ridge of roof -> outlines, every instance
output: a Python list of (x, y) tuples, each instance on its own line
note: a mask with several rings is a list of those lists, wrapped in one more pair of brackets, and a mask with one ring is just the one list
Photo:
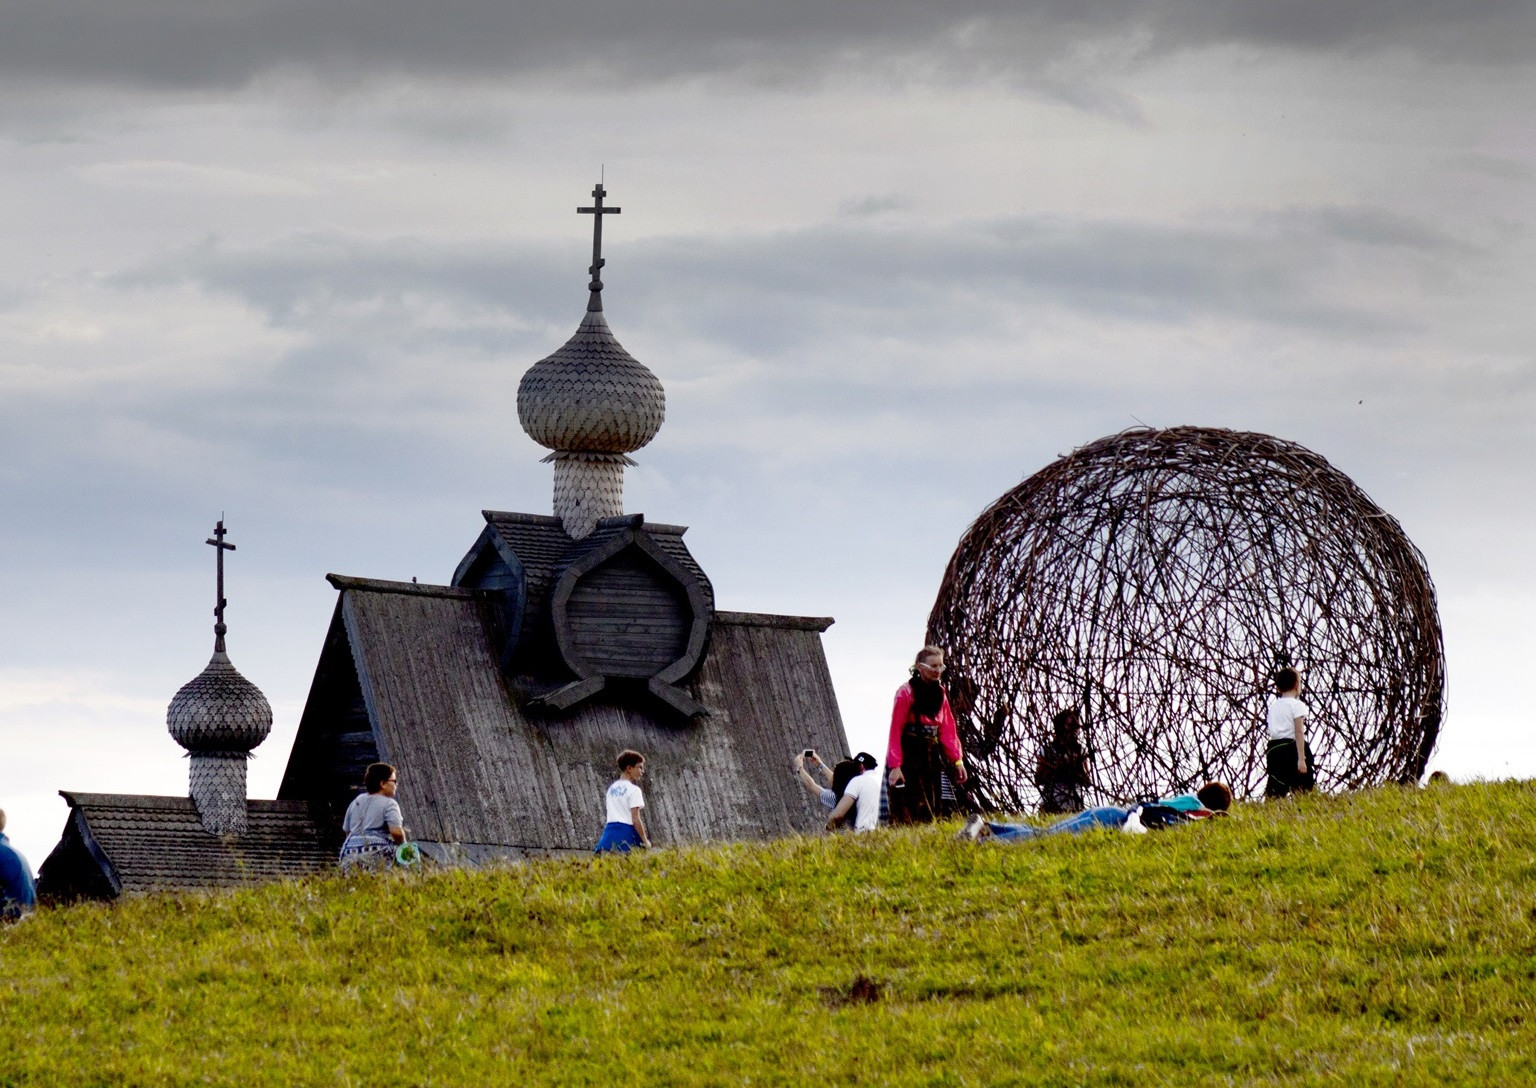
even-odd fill
[(715, 622), (737, 626), (774, 628), (789, 630), (801, 630), (823, 632), (835, 623), (834, 617), (812, 617), (750, 612), (740, 612), (716, 610), (713, 614)]
[[(59, 795), (73, 808), (115, 808), (148, 811), (196, 811), (193, 801), (189, 796), (128, 794), (110, 794), (81, 791), (59, 790)], [(258, 811), (275, 813), (290, 812), (302, 814), (308, 812), (309, 802), (301, 800), (247, 799), (247, 805)]]
[(468, 599), (476, 596), (475, 591), (458, 587), (411, 582), (404, 582), (327, 573), (326, 578), (338, 590), (355, 590), (423, 596)]
[[(547, 526), (557, 529), (564, 535), (565, 531), (561, 519), (550, 515), (541, 515), (519, 512), (483, 509), (482, 514), (487, 522), (500, 521), (508, 523)], [(655, 533), (681, 536), (687, 532), (687, 526), (652, 521), (645, 519), (640, 522), (646, 530)], [(598, 520), (597, 528), (627, 527), (638, 519), (644, 519), (644, 514), (624, 514)]]

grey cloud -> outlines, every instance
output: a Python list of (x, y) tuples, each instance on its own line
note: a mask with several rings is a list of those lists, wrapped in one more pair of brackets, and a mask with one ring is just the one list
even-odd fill
[[(1365, 260), (1377, 249), (1407, 250), (1433, 266), (1450, 259), (1477, 260), (1477, 250), (1433, 225), (1367, 208), (1341, 208), (1258, 216), (1246, 222), (1214, 225), (1157, 225), (1134, 222), (1021, 217), (950, 225), (878, 227), (843, 221), (792, 232), (711, 240), (672, 237), (613, 244), (609, 251), (609, 312), (640, 314), (651, 327), (681, 328), (746, 355), (781, 354), (853, 329), (929, 343), (993, 324), (1001, 313), (1058, 311), (1114, 320), (1173, 324), (1214, 316), (1260, 326), (1308, 328), (1332, 335), (1375, 338), (1412, 332), (1412, 320), (1353, 299), (1328, 277), (1342, 253)], [(451, 344), (464, 350), (527, 355), (563, 335), (584, 304), (584, 255), (573, 246), (454, 246), (414, 239), (375, 240), (309, 235), (262, 250), (234, 250), (214, 243), (167, 257), (117, 278), (123, 287), (187, 282), (240, 298), (278, 325), (338, 336), (387, 337), (396, 343)], [(435, 298), (457, 307), (449, 324), (421, 317)]]
[(838, 214), (853, 217), (874, 216), (889, 212), (907, 210), (911, 204), (910, 200), (900, 194), (886, 193), (882, 194), (868, 194), (862, 197), (845, 199), (838, 204)]
[(797, 82), (831, 70), (867, 70), (909, 79), (915, 74), (1052, 81), (1052, 69), (1085, 70), (1131, 59), (1226, 43), (1316, 51), (1363, 51), (1388, 48), (1473, 60), (1528, 61), (1533, 8), (1521, 0), (1318, 0), (1280, 5), (1266, 0), (1032, 0), (965, 0), (940, 6), (924, 0), (883, 2), (669, 0), (623, 3), (595, 0), (510, 4), (489, 0), (441, 0), (432, 4), (387, 0), (269, 0), (262, 2), (152, 0), (104, 5), (78, 0), (16, 0), (0, 16), (0, 71), (88, 83), (124, 83), (174, 87), (237, 86), (270, 72), (298, 71), (330, 83), (392, 73), (456, 77), (562, 73), (580, 81), (651, 81), (733, 72), (767, 80)]
[(1305, 233), (1311, 231), (1348, 243), (1377, 247), (1401, 248), (1426, 252), (1449, 251), (1476, 252), (1477, 246), (1422, 220), (1369, 207), (1325, 207), (1289, 209), (1272, 215), (1271, 220), (1286, 230)]
[(1486, 176), (1516, 183), (1530, 183), (1536, 180), (1536, 169), (1526, 163), (1507, 157), (1475, 152), (1453, 156), (1449, 161), (1461, 168)]

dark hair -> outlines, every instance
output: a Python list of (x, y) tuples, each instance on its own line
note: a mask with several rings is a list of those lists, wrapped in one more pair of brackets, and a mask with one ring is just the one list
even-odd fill
[(619, 754), (616, 761), (618, 769), (621, 774), (644, 761), (643, 755), (637, 751), (626, 749)]
[(860, 765), (862, 769), (866, 771), (875, 769), (878, 765), (878, 761), (870, 754), (866, 752), (861, 752), (854, 756), (854, 761)]
[(1076, 708), (1067, 708), (1056, 714), (1052, 720), (1054, 728), (1061, 729), (1070, 727), (1074, 733), (1081, 727), (1081, 718), (1079, 712)]
[(1283, 667), (1275, 671), (1273, 675), (1273, 683), (1278, 694), (1295, 689), (1299, 681), (1299, 676), (1296, 670), (1290, 667)]
[(378, 793), (386, 781), (395, 774), (395, 768), (389, 763), (377, 762), (369, 765), (366, 770), (364, 783), (366, 792), (370, 794)]
[(1217, 812), (1227, 812), (1233, 800), (1230, 788), (1225, 784), (1213, 781), (1207, 783), (1196, 792), (1197, 797), (1205, 809)]
[(831, 788), (836, 798), (841, 800), (848, 784), (866, 771), (856, 759), (846, 758), (837, 763), (834, 768)]

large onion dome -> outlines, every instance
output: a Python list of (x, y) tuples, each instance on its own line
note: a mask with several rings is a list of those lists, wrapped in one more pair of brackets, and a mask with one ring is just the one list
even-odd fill
[(614, 337), (601, 310), (588, 310), (574, 335), (560, 348), (528, 369), (520, 383), (516, 402), (520, 423), (533, 440), (554, 451), (625, 454), (647, 445), (659, 431), (665, 416), (665, 393), (661, 382), (647, 367), (632, 357)]
[(269, 702), (260, 690), (237, 670), (223, 650), (216, 650), (206, 668), (177, 692), (167, 708), (167, 726), (173, 738), (190, 752), (247, 752), (261, 743), (270, 733), (273, 717)]

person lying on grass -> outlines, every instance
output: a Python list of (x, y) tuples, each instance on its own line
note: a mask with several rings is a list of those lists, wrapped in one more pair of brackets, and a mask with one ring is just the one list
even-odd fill
[(1208, 782), (1193, 794), (1180, 794), (1130, 808), (1103, 806), (1092, 808), (1047, 827), (989, 822), (980, 816), (972, 817), (960, 834), (960, 838), (975, 841), (1017, 842), (1054, 834), (1080, 833), (1098, 828), (1124, 829), (1135, 813), (1138, 819), (1136, 825), (1142, 828), (1167, 826), (1227, 813), (1232, 801), (1231, 790), (1224, 783)]

